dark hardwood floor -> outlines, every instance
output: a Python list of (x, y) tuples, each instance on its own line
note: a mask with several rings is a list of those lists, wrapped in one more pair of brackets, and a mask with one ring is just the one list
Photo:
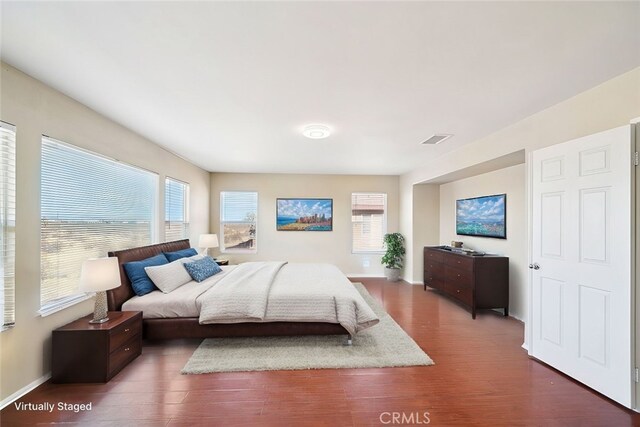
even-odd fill
[(492, 312), (480, 311), (476, 320), (464, 309), (433, 291), (423, 291), (422, 287), (387, 282), (383, 279), (360, 279), (400, 325), (435, 360), (436, 366), (397, 368), (224, 373), (186, 376), (179, 372), (198, 344), (198, 340), (145, 344), (142, 355), (107, 384), (61, 385), (46, 383), (18, 401), (36, 403), (92, 403), (92, 410), (84, 412), (19, 412), (12, 403), (0, 413), (0, 426), (14, 426), (58, 423), (87, 426), (282, 426), (347, 426), (398, 425), (403, 419), (393, 424), (393, 412), (404, 414), (405, 424), (426, 424), (425, 411), (432, 426), (623, 426), (640, 425), (640, 415), (627, 410), (545, 365), (530, 359), (522, 348), (523, 324)]

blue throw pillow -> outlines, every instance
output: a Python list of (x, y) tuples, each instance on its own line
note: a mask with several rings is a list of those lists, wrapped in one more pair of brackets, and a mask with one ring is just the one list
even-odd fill
[(164, 255), (169, 262), (172, 262), (182, 258), (189, 257), (194, 255), (198, 255), (196, 249), (192, 248), (187, 248), (189, 249), (185, 249), (172, 252), (165, 252)]
[(201, 259), (196, 261), (185, 263), (184, 266), (189, 274), (195, 281), (200, 282), (222, 271), (222, 270), (218, 265), (212, 258), (207, 256), (207, 257)]
[(128, 277), (132, 285), (132, 287), (137, 296), (141, 296), (149, 293), (157, 289), (145, 271), (145, 267), (156, 266), (167, 264), (168, 262), (167, 258), (162, 254), (157, 255), (140, 261), (135, 261), (123, 264), (123, 266)]

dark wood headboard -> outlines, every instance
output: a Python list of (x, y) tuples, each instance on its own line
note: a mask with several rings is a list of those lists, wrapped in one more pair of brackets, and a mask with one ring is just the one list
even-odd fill
[(147, 246), (109, 252), (108, 257), (117, 257), (120, 269), (121, 285), (114, 289), (107, 291), (108, 311), (120, 311), (124, 302), (131, 298), (135, 295), (128, 277), (124, 269), (123, 264), (134, 261), (142, 260), (159, 254), (163, 252), (170, 252), (189, 248), (190, 244), (188, 239), (156, 244)]

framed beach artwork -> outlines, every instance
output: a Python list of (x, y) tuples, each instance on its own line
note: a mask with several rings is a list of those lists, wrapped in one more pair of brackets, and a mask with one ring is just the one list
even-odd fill
[(332, 231), (333, 199), (309, 198), (278, 198), (276, 206), (277, 212), (277, 231)]
[(506, 194), (495, 195), (456, 200), (456, 234), (463, 235), (506, 239)]

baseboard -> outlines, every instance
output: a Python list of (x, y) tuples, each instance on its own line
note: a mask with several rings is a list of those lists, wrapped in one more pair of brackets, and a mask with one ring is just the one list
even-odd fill
[(26, 386), (17, 391), (0, 402), (0, 410), (4, 408), (31, 391), (47, 381), (51, 378), (51, 373), (49, 373), (32, 382)]
[(521, 347), (527, 351), (528, 354), (529, 349), (527, 343), (525, 343), (527, 342), (523, 343)]

